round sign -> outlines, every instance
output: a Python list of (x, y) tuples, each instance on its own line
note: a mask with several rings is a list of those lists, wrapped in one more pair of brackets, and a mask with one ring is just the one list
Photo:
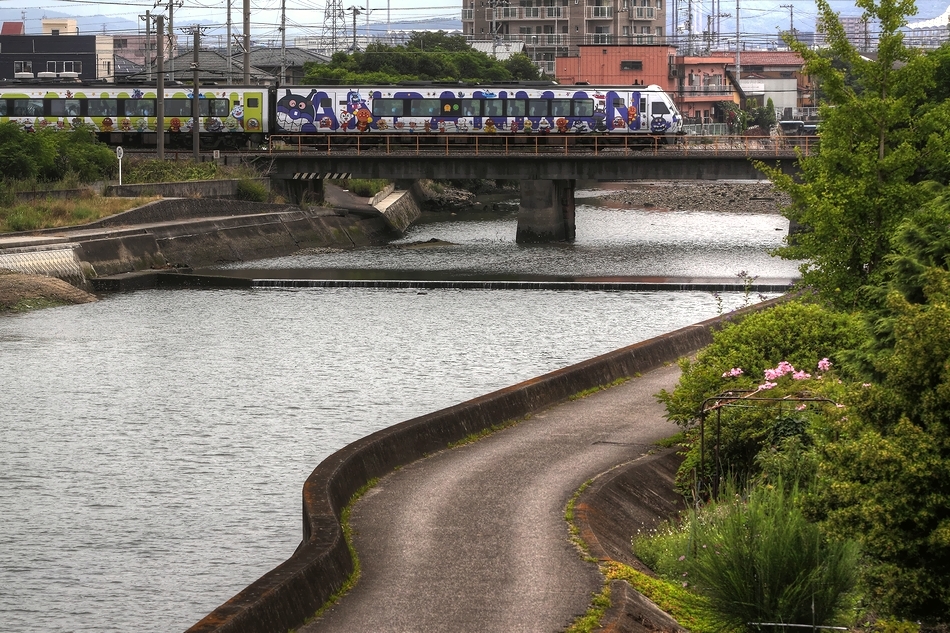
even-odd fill
[(116, 148), (116, 153), (117, 159), (121, 160), (123, 157), (124, 153), (123, 148), (120, 146)]

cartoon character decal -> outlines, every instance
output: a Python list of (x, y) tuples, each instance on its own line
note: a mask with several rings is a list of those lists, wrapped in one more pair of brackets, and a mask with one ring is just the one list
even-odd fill
[(114, 122), (111, 117), (107, 116), (103, 118), (101, 125), (101, 130), (104, 132), (110, 132), (113, 130)]
[(363, 107), (356, 111), (354, 115), (356, 119), (356, 129), (361, 132), (365, 132), (370, 129), (370, 125), (373, 121), (369, 108)]
[(567, 118), (561, 117), (555, 121), (555, 125), (558, 133), (567, 133), (569, 128), (569, 122)]
[[(177, 117), (172, 117), (169, 123), (169, 128), (171, 132), (176, 133), (181, 132), (182, 124), (181, 119)], [(107, 120), (109, 123), (109, 127), (111, 130), (112, 123), (111, 119), (106, 118), (108, 119), (104, 119), (103, 124), (105, 126)]]
[(670, 122), (665, 120), (662, 115), (657, 115), (652, 118), (650, 126), (651, 132), (656, 133), (664, 133), (668, 130), (670, 126)]
[[(283, 131), (305, 133), (318, 131), (316, 123), (318, 114), (315, 104), (325, 99), (327, 95), (314, 89), (306, 96), (295, 94), (290, 89), (286, 89), (286, 94), (277, 101), (276, 108), (276, 120), (278, 128)], [(332, 112), (326, 111), (323, 115), (333, 117)]]

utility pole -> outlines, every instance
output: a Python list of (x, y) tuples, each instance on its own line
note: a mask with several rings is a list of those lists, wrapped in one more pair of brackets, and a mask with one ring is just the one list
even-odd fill
[(144, 19), (145, 25), (145, 36), (144, 59), (144, 64), (146, 68), (146, 81), (150, 82), (152, 79), (152, 74), (149, 56), (150, 50), (151, 28), (151, 18), (150, 11), (147, 9), (144, 16), (140, 15), (138, 19)]
[(362, 7), (358, 7), (354, 5), (347, 9), (352, 12), (352, 31), (353, 35), (352, 52), (357, 52), (357, 42), (356, 19), (357, 15), (361, 14), (362, 10)]
[(277, 83), (278, 87), (284, 84), (286, 73), (286, 0), (281, 0), (281, 25), (280, 29), (281, 33), (281, 58), (280, 75)]
[(243, 79), (243, 86), (250, 86), (250, 45), (251, 47), (250, 32), (251, 28), (250, 23), (250, 0), (243, 0), (243, 26), (244, 32), (243, 37), (244, 41), (243, 62), (244, 66)]
[[(173, 16), (173, 12), (176, 5), (180, 8), (182, 5), (182, 0), (167, 0), (168, 14), (169, 60), (169, 80), (175, 82), (175, 59), (176, 53)], [(156, 0), (154, 4), (153, 8), (157, 8), (163, 4), (163, 0)], [(165, 33), (156, 31), (157, 36), (161, 37), (165, 37)]]
[(794, 5), (788, 4), (782, 4), (779, 8), (785, 8), (789, 9), (790, 13), (790, 37), (795, 38), (794, 24), (794, 20), (793, 15)]
[(232, 38), (231, 27), (232, 23), (231, 4), (231, 0), (227, 0), (226, 34), (227, 76), (227, 81), (228, 85), (232, 85), (232, 68), (233, 64), (231, 42)]
[(189, 29), (182, 29), (183, 32), (191, 32), (193, 36), (193, 61), (191, 65), (193, 70), (192, 111), (192, 125), (193, 157), (196, 162), (200, 159), (200, 108), (199, 61), (200, 39), (203, 28), (196, 24)]
[(739, 88), (741, 91), (741, 80), (740, 82), (741, 75), (740, 52), (740, 7), (739, 0), (736, 0), (736, 81)]
[[(156, 109), (157, 157), (160, 160), (164, 160), (164, 51), (164, 38), (160, 35), (157, 39), (157, 98)], [(156, 32), (161, 35), (164, 31), (164, 16), (160, 14), (156, 18)]]

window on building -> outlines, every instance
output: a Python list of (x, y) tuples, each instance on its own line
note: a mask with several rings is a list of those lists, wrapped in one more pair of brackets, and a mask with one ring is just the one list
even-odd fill
[(128, 48), (128, 40), (126, 39), (114, 38), (114, 48)]
[(32, 61), (14, 61), (14, 73), (27, 72), (33, 73)]
[(620, 62), (620, 70), (634, 71), (634, 70), (638, 71), (643, 70), (643, 65), (642, 61), (638, 60), (626, 60)]

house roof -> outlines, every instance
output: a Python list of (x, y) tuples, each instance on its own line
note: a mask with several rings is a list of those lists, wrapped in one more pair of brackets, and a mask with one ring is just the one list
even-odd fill
[(137, 63), (119, 55), (114, 55), (114, 74), (117, 76), (123, 76), (127, 77), (131, 75), (136, 75), (142, 72), (146, 68), (141, 64)]
[[(280, 48), (257, 47), (251, 49), (249, 57), (251, 65), (261, 68), (279, 68), (282, 64), (282, 54)], [(328, 57), (306, 49), (297, 47), (286, 47), (284, 56), (287, 67), (301, 67), (307, 62), (314, 62), (325, 63), (329, 61)], [(243, 61), (243, 52), (232, 55), (232, 59)]]
[(0, 28), (0, 35), (25, 35), (25, 26), (23, 22), (3, 22)]
[[(226, 83), (228, 75), (228, 59), (226, 55), (214, 50), (198, 49), (198, 58), (199, 77), (205, 81), (213, 80), (219, 83)], [(193, 71), (191, 65), (194, 61), (193, 50), (188, 49), (173, 58), (176, 76), (179, 81), (189, 81), (192, 77)], [(273, 75), (253, 65), (248, 69), (252, 80), (260, 82), (274, 81)], [(241, 58), (231, 57), (231, 69), (232, 81), (240, 81), (244, 72), (244, 68)], [(169, 71), (171, 60), (165, 62), (165, 71)]]
[[(749, 65), (762, 66), (792, 66), (800, 69), (804, 62), (803, 58), (796, 51), (741, 51), (740, 62), (743, 66)], [(732, 56), (735, 56), (734, 51)]]

